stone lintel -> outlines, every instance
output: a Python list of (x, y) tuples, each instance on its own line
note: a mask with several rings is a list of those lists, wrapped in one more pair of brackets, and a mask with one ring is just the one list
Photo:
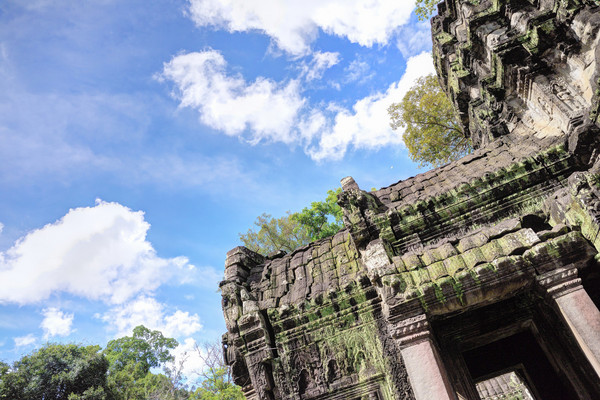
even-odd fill
[(538, 285), (544, 289), (548, 295), (555, 299), (581, 288), (581, 280), (578, 276), (578, 268), (572, 265), (570, 265), (541, 275), (536, 278)]

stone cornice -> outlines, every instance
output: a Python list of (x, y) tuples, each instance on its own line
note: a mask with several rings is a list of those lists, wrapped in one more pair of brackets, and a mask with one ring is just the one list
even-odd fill
[(397, 340), (398, 344), (401, 346), (405, 346), (430, 338), (430, 327), (425, 314), (421, 314), (419, 315), (402, 320), (392, 327), (392, 337)]
[(536, 280), (539, 286), (545, 290), (548, 295), (555, 299), (576, 290), (581, 289), (581, 280), (578, 276), (578, 269), (573, 265), (560, 268), (537, 277)]

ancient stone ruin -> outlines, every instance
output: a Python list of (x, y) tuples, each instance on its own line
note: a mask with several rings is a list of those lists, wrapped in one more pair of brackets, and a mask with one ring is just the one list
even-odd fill
[(225, 276), (221, 286), (227, 331), (223, 338), (226, 360), (248, 399), (329, 399), (334, 400), (416, 399), (420, 400), (516, 398), (551, 399), (600, 399), (600, 171), (599, 70), (600, 6), (595, 0), (444, 0), (432, 22), (434, 61), (441, 83), (456, 106), (465, 134), (470, 136), (477, 150), (463, 159), (373, 192), (361, 190), (353, 178), (343, 178), (339, 204), (344, 208), (344, 231), (286, 254), (265, 257), (238, 246), (227, 254)]

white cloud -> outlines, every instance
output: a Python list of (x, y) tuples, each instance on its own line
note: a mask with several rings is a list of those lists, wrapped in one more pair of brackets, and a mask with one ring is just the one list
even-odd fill
[(333, 103), (324, 109), (309, 108), (307, 99), (303, 97), (297, 79), (286, 83), (277, 83), (261, 77), (253, 83), (248, 83), (240, 76), (227, 75), (225, 69), (226, 63), (221, 54), (213, 50), (200, 53), (191, 53), (178, 56), (164, 66), (163, 77), (173, 81), (177, 85), (181, 106), (197, 109), (202, 122), (229, 135), (235, 135), (249, 139), (252, 145), (264, 140), (304, 146), (305, 150), (314, 160), (341, 159), (349, 147), (369, 149), (374, 149), (389, 145), (402, 145), (401, 132), (390, 129), (387, 108), (394, 102), (400, 101), (418, 77), (435, 72), (430, 53), (423, 53), (408, 60), (405, 73), (399, 81), (391, 84), (385, 92), (376, 93), (359, 100), (349, 110)]
[(186, 338), (182, 343), (171, 352), (175, 359), (174, 358), (173, 366), (179, 369), (184, 376), (193, 381), (201, 373), (205, 366), (204, 355), (194, 338)]
[(248, 138), (253, 144), (265, 139), (281, 141), (288, 144), (297, 140), (292, 134), (292, 127), (299, 111), (304, 106), (305, 100), (300, 96), (299, 83), (293, 79), (285, 84), (279, 84), (269, 79), (260, 77), (251, 83), (247, 83), (240, 75), (228, 75), (226, 71), (226, 61), (219, 52), (212, 50), (190, 53), (177, 56), (164, 65), (162, 77), (173, 81), (178, 88), (176, 96), (180, 99), (182, 107), (191, 107), (198, 110), (203, 123), (230, 136), (240, 136), (248, 129), (251, 133)]
[(102, 315), (95, 316), (108, 324), (115, 337), (129, 336), (136, 326), (143, 325), (149, 329), (159, 331), (166, 337), (178, 338), (180, 344), (172, 352), (175, 359), (170, 367), (178, 369), (188, 380), (194, 377), (204, 368), (204, 360), (195, 340), (190, 337), (203, 329), (198, 315), (176, 309), (172, 312), (168, 311), (166, 305), (151, 297), (142, 295), (126, 304), (115, 306)]
[(190, 187), (201, 187), (205, 190), (225, 191), (231, 195), (231, 188), (236, 188), (241, 186), (248, 187), (256, 184), (252, 175), (252, 171), (248, 171), (235, 155), (218, 155), (207, 157), (193, 153), (191, 154), (144, 154), (121, 163), (117, 159), (113, 164), (113, 172), (122, 171), (120, 175), (127, 174), (124, 179), (128, 181), (147, 182), (157, 185), (162, 189), (174, 187), (178, 189)]
[(133, 211), (121, 204), (98, 201), (96, 206), (72, 209), (58, 221), (33, 231), (21, 238), (7, 252), (0, 252), (0, 281), (12, 283), (0, 287), (0, 303), (10, 302), (24, 304), (44, 300), (54, 293), (63, 292), (93, 300), (121, 303), (137, 294), (150, 292), (165, 282), (177, 271), (190, 266), (186, 258), (180, 257), (167, 259), (158, 257), (150, 242), (145, 239), (150, 225), (144, 219), (144, 212)]
[(269, 0), (190, 0), (190, 16), (199, 27), (210, 26), (225, 29), (230, 32), (259, 31), (269, 36), (278, 47), (294, 55), (301, 55), (309, 53), (311, 42), (315, 40), (320, 30), (337, 36), (346, 38), (351, 42), (370, 47), (374, 44), (387, 44), (396, 29), (407, 22), (414, 7), (414, 1), (382, 0), (315, 0), (293, 1)]
[(309, 154), (317, 161), (327, 159), (342, 159), (348, 147), (373, 149), (388, 145), (402, 143), (401, 132), (392, 130), (389, 124), (389, 117), (386, 109), (394, 102), (400, 101), (405, 94), (419, 77), (434, 72), (432, 60), (430, 53), (423, 53), (408, 60), (405, 73), (399, 81), (394, 83), (383, 93), (377, 93), (359, 100), (352, 106), (352, 111), (344, 109), (337, 109), (333, 121), (323, 127), (318, 144), (309, 149)]
[(68, 336), (72, 331), (72, 323), (75, 316), (71, 313), (66, 313), (54, 307), (43, 309), (42, 313), (44, 318), (40, 326), (44, 331), (44, 340), (54, 336)]
[(111, 308), (108, 312), (98, 317), (102, 320), (110, 325), (111, 329), (116, 331), (116, 337), (130, 335), (135, 326), (142, 325), (152, 330), (159, 330), (167, 337), (174, 337), (189, 336), (201, 330), (202, 325), (197, 314), (190, 315), (190, 313), (179, 310), (175, 310), (175, 312), (168, 314), (164, 304), (160, 303), (154, 298), (142, 295), (126, 304), (121, 305)]
[(400, 28), (396, 45), (398, 49), (406, 59), (419, 54), (425, 51), (430, 51), (432, 46), (431, 31), (431, 27), (429, 21), (422, 21), (412, 25), (406, 25)]
[(310, 63), (303, 63), (301, 66), (301, 77), (302, 75), (307, 82), (312, 80), (319, 79), (323, 76), (324, 71), (340, 62), (340, 54), (336, 52), (315, 52)]
[(16, 337), (14, 338), (15, 346), (18, 347), (23, 347), (31, 345), (35, 343), (36, 339), (34, 335), (32, 334), (28, 334), (28, 335), (20, 337)]
[(2, 233), (4, 226), (1, 222), (0, 225), (0, 233)]

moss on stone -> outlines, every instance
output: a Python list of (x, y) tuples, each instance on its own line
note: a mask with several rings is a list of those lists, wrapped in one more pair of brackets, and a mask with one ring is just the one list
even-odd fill
[(453, 276), (458, 272), (468, 267), (467, 266), (464, 260), (462, 255), (457, 255), (446, 259), (443, 261), (448, 275)]

